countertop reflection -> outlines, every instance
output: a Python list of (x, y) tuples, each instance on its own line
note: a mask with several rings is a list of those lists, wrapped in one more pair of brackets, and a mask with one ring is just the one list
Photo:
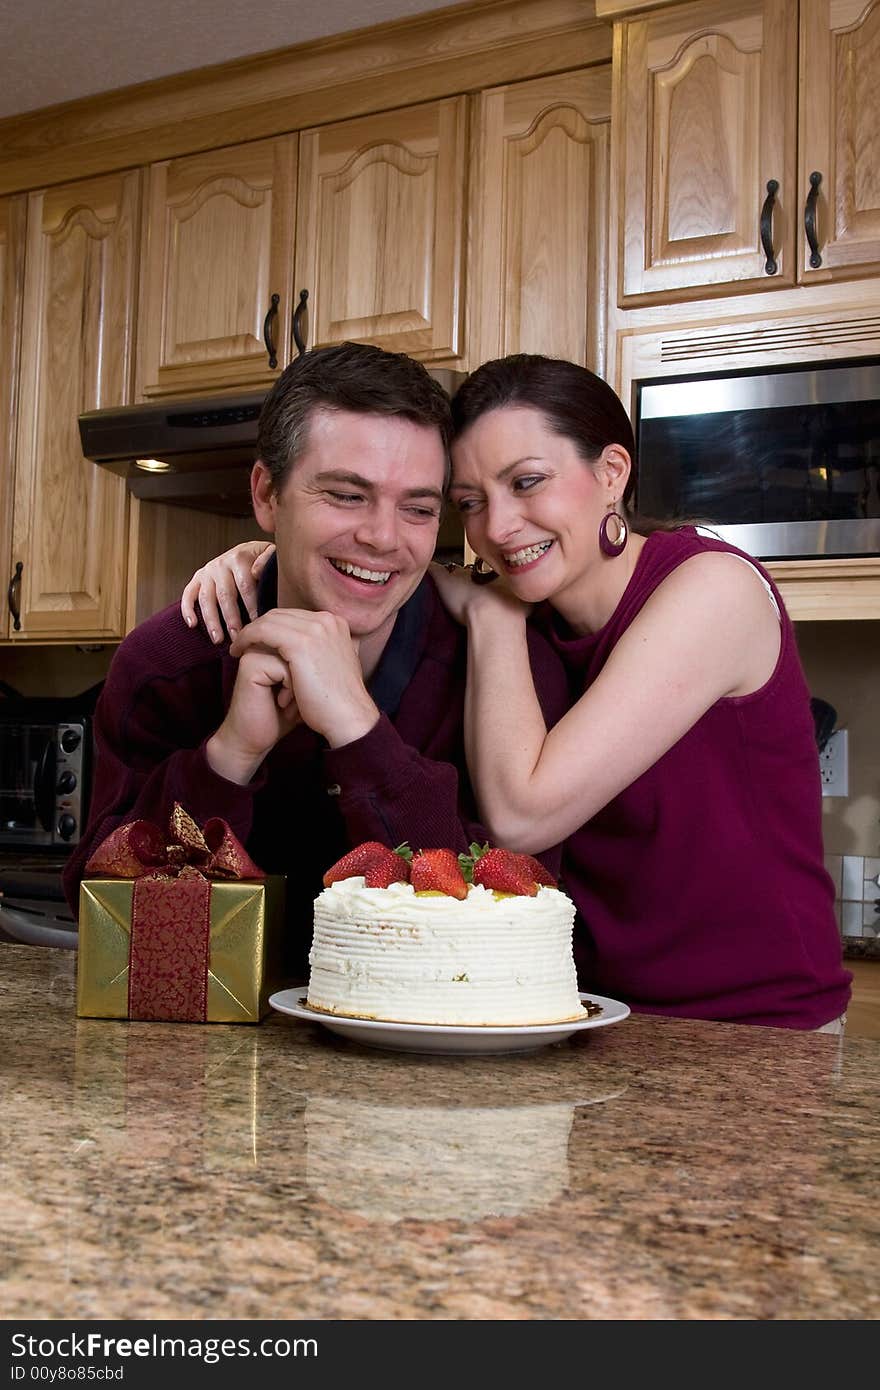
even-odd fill
[(4, 1255), (3, 1306), (5, 1318), (602, 1318), (867, 1318), (880, 1312), (876, 1181), (880, 1044), (866, 1040), (637, 1016), (526, 1056), (434, 1057), (369, 1050), (337, 1038), (316, 1025), (273, 1014), (262, 1026), (133, 1024), (74, 1017), (74, 956), (62, 951), (3, 945), (0, 949), (0, 1010), (5, 1197), (0, 1225)]

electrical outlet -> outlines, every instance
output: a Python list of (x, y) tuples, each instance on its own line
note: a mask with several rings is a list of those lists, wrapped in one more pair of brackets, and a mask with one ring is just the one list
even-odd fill
[(844, 797), (848, 795), (848, 732), (845, 728), (834, 732), (828, 740), (824, 749), (820, 753), (820, 771), (823, 797)]

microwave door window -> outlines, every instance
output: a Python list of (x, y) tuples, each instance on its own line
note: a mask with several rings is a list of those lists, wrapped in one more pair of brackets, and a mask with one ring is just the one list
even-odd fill
[(0, 733), (0, 808), (0, 824), (5, 831), (35, 828), (35, 808), (33, 794), (33, 768), (29, 777), (29, 759), (30, 729), (5, 726)]
[(5, 725), (0, 730), (0, 830), (14, 834), (25, 832), (50, 832), (54, 810), (55, 760), (54, 730), (50, 727)]
[(842, 520), (880, 517), (880, 405), (874, 400), (732, 411), (647, 418), (640, 423), (639, 510), (647, 516), (722, 524)]

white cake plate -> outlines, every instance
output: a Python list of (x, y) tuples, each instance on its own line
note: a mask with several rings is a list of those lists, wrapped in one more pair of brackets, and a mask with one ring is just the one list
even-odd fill
[(627, 1004), (595, 994), (579, 993), (580, 1001), (600, 1006), (602, 1012), (580, 1020), (516, 1027), (504, 1026), (436, 1025), (394, 1022), (345, 1017), (317, 1010), (306, 1005), (307, 988), (300, 987), (279, 991), (270, 996), (269, 1004), (278, 1011), (304, 1021), (320, 1024), (332, 1032), (363, 1045), (390, 1050), (438, 1054), (489, 1054), (531, 1052), (549, 1044), (560, 1042), (579, 1032), (608, 1026), (622, 1021), (631, 1013)]

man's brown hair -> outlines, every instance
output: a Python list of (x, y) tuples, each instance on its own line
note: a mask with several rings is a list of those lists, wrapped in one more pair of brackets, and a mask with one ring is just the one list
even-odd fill
[(309, 423), (314, 410), (341, 410), (370, 415), (397, 416), (438, 430), (447, 459), (444, 489), (449, 481), (449, 443), (452, 429), (449, 397), (421, 363), (403, 353), (390, 353), (373, 345), (348, 342), (307, 352), (288, 365), (269, 392), (261, 410), (258, 433), (258, 457), (268, 469), (276, 492), (280, 490), (291, 468), (307, 447)]

